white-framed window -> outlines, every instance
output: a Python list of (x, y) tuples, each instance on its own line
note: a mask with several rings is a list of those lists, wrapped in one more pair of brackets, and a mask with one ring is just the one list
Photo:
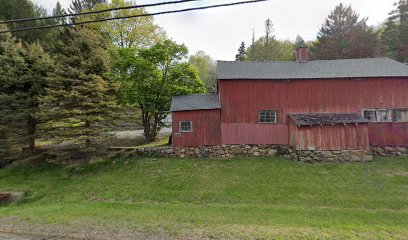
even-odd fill
[(395, 109), (394, 112), (394, 121), (397, 122), (408, 122), (408, 109)]
[(263, 110), (259, 111), (259, 123), (277, 123), (277, 111), (275, 110)]
[(180, 121), (179, 124), (179, 131), (182, 132), (192, 132), (193, 130), (192, 122), (190, 121)]
[(363, 116), (372, 122), (392, 122), (392, 112), (394, 112), (390, 109), (370, 109), (366, 110), (363, 110)]

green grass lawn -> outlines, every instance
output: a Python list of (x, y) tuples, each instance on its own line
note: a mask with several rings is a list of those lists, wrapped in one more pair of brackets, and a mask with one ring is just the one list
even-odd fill
[(408, 235), (408, 158), (377, 158), (371, 163), (332, 164), (300, 164), (277, 158), (237, 158), (221, 160), (195, 159), (166, 159), (142, 158), (124, 159), (113, 162), (102, 162), (72, 167), (53, 166), (48, 164), (0, 169), (0, 191), (26, 191), (28, 195), (25, 201), (17, 205), (5, 206), (0, 207), (0, 218), (20, 219), (29, 223), (73, 226), (80, 224), (85, 227), (102, 226), (115, 231), (123, 227), (146, 234), (153, 234), (158, 231), (171, 235), (182, 236), (187, 233), (197, 236), (221, 238), (268, 239), (275, 238), (288, 239), (334, 239), (406, 239)]

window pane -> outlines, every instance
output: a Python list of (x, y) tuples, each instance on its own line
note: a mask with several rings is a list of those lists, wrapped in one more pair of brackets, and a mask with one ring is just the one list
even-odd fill
[(190, 121), (181, 121), (180, 124), (180, 131), (183, 132), (188, 132), (192, 131), (192, 122)]
[(264, 110), (259, 112), (259, 119), (260, 123), (276, 123), (276, 111), (272, 110)]
[(368, 111), (364, 111), (363, 114), (364, 117), (373, 122), (374, 122), (378, 121), (376, 120), (376, 116), (375, 111), (371, 110), (366, 110)]
[(377, 110), (376, 113), (377, 117), (377, 121), (380, 122), (388, 122), (392, 121), (392, 111), (390, 110)]
[(398, 122), (408, 122), (408, 109), (396, 109), (398, 110), (394, 110), (395, 114), (395, 121)]

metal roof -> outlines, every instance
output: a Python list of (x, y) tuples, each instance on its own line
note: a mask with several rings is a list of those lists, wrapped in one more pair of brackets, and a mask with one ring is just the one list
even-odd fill
[(376, 77), (408, 77), (408, 66), (402, 63), (386, 58), (368, 58), (366, 59), (351, 59), (329, 60), (324, 60), (310, 61), (305, 63), (293, 62), (244, 62), (234, 61), (236, 62), (220, 61), (217, 62), (217, 69), (218, 79), (222, 80), (235, 79), (255, 79), (264, 80), (268, 79), (272, 80), (287, 79), (315, 79), (338, 78), (353, 78)]
[(174, 96), (172, 99), (171, 107), (170, 111), (174, 112), (181, 111), (198, 110), (217, 109), (221, 109), (221, 105), (219, 100), (219, 96), (215, 94), (195, 94), (193, 95), (188, 95)]
[(355, 113), (301, 113), (297, 114), (289, 114), (289, 116), (294, 122), (298, 126), (306, 126), (321, 125), (344, 124), (367, 123), (371, 122), (369, 120)]

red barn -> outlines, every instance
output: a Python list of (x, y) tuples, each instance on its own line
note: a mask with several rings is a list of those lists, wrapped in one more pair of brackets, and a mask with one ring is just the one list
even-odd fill
[(323, 150), (352, 149), (366, 150), (370, 146), (408, 146), (408, 66), (386, 58), (328, 60), (308, 61), (306, 48), (300, 48), (297, 55), (298, 60), (294, 62), (229, 62), (221, 61), (217, 62), (218, 88), (218, 95), (191, 95), (174, 97), (171, 110), (173, 114), (173, 147), (231, 144), (268, 144), (291, 145), (299, 149), (319, 149)]

